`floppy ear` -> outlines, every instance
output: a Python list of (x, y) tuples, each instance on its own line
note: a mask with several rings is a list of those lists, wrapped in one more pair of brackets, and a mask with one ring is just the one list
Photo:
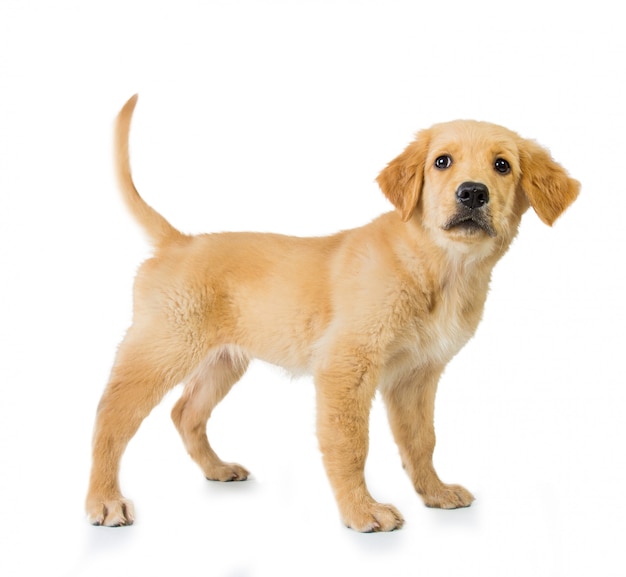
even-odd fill
[(521, 186), (531, 205), (542, 221), (551, 226), (555, 221), (576, 198), (580, 189), (580, 183), (576, 180), (570, 178), (564, 168), (554, 161), (548, 151), (532, 141), (524, 140), (519, 145), (521, 172)]
[(417, 205), (423, 182), (425, 162), (430, 140), (430, 134), (427, 129), (418, 133), (416, 138), (398, 157), (393, 160), (384, 168), (376, 179), (382, 191), (391, 202), (399, 213), (403, 221), (408, 221)]

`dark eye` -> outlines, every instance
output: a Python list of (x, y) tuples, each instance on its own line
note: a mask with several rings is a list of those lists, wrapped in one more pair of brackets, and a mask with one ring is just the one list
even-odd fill
[(441, 169), (439, 170), (444, 170), (448, 168), (452, 165), (452, 159), (450, 156), (446, 155), (442, 155), (442, 156), (437, 157), (434, 164), (436, 168)]
[(511, 166), (510, 166), (509, 162), (504, 159), (500, 158), (497, 158), (494, 163), (494, 167), (497, 172), (504, 175), (508, 174), (511, 170)]

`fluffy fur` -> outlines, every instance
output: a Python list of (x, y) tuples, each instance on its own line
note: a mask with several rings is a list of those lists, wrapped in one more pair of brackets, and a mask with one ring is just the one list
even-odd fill
[[(522, 215), (530, 205), (549, 226), (578, 195), (579, 187), (542, 147), (500, 126), (476, 121), (453, 121), (424, 130), (378, 177), (379, 186), (396, 209), (362, 227), (317, 239), (253, 233), (183, 235), (143, 201), (134, 186), (129, 168), (128, 137), (136, 95), (121, 110), (116, 123), (117, 169), (121, 190), (131, 212), (153, 240), (155, 255), (140, 267), (134, 289), (134, 320), (116, 356), (109, 382), (98, 407), (93, 443), (93, 464), (86, 506), (92, 524), (114, 526), (131, 524), (135, 518), (132, 503), (122, 496), (118, 480), (121, 455), (143, 420), (171, 387), (184, 382), (184, 391), (171, 415), (189, 453), (209, 480), (242, 481), (250, 474), (240, 465), (221, 461), (207, 440), (206, 423), (213, 409), (243, 375), (251, 358), (259, 358), (296, 372), (313, 374), (316, 386), (318, 435), (324, 463), (344, 524), (359, 531), (388, 531), (401, 527), (404, 519), (392, 505), (377, 503), (369, 493), (364, 478), (370, 405), (377, 389), (382, 393), (405, 470), (427, 506), (446, 508), (469, 507), (474, 497), (463, 486), (443, 484), (431, 464), (435, 443), (433, 420), (435, 392), (444, 367), (473, 335), (481, 318), (492, 270), (516, 235)], [(480, 183), (489, 195), (472, 208), (459, 191), (462, 183)]]

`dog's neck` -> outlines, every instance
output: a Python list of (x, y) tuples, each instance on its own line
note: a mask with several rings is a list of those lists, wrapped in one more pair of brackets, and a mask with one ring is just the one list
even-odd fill
[[(437, 308), (437, 303), (455, 303), (462, 308), (469, 306), (474, 310), (477, 324), (484, 305), (493, 269), (510, 245), (517, 231), (517, 226), (509, 235), (493, 238), (485, 237), (484, 242), (465, 243), (447, 238), (445, 231), (433, 231), (425, 228), (417, 214), (399, 227), (404, 239), (403, 243), (395, 243), (396, 256), (409, 276), (413, 278), (417, 290), (429, 295), (433, 309)], [(391, 213), (385, 218), (396, 219), (396, 214)]]

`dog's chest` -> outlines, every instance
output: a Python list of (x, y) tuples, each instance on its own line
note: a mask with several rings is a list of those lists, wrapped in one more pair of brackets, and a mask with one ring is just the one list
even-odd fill
[(408, 329), (403, 336), (405, 350), (408, 354), (407, 361), (414, 366), (421, 365), (444, 365), (455, 356), (474, 334), (481, 317), (485, 299), (486, 287), (472, 285), (462, 280), (435, 288), (431, 293), (429, 310), (416, 313), (408, 324)]

